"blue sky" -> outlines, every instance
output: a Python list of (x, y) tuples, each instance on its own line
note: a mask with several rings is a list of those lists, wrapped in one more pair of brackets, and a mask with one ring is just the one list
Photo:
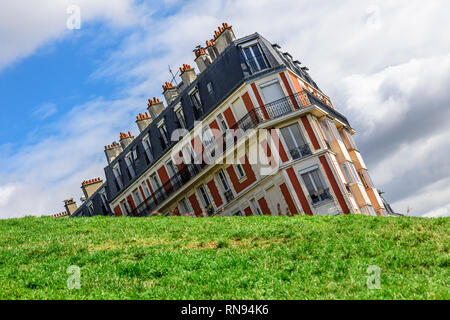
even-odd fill
[[(0, 217), (49, 214), (62, 211), (62, 200), (72, 197), (79, 200), (81, 181), (103, 175), (104, 159), (103, 146), (117, 140), (120, 130), (136, 132), (135, 115), (146, 110), (146, 99), (155, 96), (162, 98), (160, 84), (169, 79), (168, 64), (175, 70), (185, 62), (194, 66), (192, 49), (212, 37), (213, 31), (224, 21), (231, 23), (238, 38), (257, 31), (309, 67), (313, 78), (333, 100), (338, 110), (346, 114), (358, 133), (355, 138), (364, 156), (376, 185), (383, 189), (396, 210), (404, 213), (409, 206), (411, 215), (440, 216), (450, 215), (450, 139), (448, 102), (450, 97), (450, 34), (435, 31), (450, 29), (448, 1), (367, 1), (353, 0), (320, 2), (299, 0), (250, 0), (184, 1), (176, 0), (154, 1), (114, 0), (32, 1), (18, 0), (1, 5), (0, 21)], [(67, 8), (71, 3), (80, 6), (82, 23), (80, 31), (66, 29)], [(27, 19), (17, 19), (24, 14)]]

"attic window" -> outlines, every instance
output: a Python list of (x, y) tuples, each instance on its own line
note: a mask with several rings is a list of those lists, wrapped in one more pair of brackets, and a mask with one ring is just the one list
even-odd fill
[(207, 89), (209, 94), (212, 95), (214, 94), (214, 90), (212, 82), (208, 82), (207, 85)]
[(253, 73), (263, 70), (268, 68), (268, 65), (262, 53), (262, 51), (257, 41), (255, 40), (242, 45), (241, 46), (242, 49), (247, 62), (251, 69)]

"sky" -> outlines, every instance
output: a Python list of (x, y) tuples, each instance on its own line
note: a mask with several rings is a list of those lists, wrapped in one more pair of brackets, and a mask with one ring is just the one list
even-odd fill
[[(0, 0), (0, 218), (47, 215), (63, 211), (63, 199), (82, 197), (81, 182), (98, 176), (103, 177), (106, 164), (104, 146), (118, 139), (119, 131), (139, 133), (134, 121), (137, 114), (146, 110), (146, 99), (156, 96), (162, 99), (161, 84), (170, 79), (168, 66), (175, 70), (184, 63), (195, 66), (193, 48), (211, 38), (215, 29), (224, 22), (229, 22), (238, 38), (257, 32), (280, 46), (310, 69), (310, 74), (325, 94), (331, 97), (337, 110), (345, 115), (357, 132), (355, 138), (375, 183), (396, 211), (407, 215), (431, 217), (450, 216), (450, 18), (450, 2), (446, 0), (371, 0), (306, 1), (302, 0), (194, 0), (190, 1), (82, 0)], [(80, 9), (80, 28), (69, 28), (74, 17), (73, 5)]]

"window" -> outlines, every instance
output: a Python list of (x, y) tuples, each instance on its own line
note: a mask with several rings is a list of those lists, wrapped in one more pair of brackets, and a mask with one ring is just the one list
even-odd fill
[[(282, 89), (278, 80), (276, 79), (260, 85), (264, 98), (266, 103), (270, 103), (276, 101), (285, 97), (285, 95)], [(273, 111), (278, 111), (280, 112), (276, 116), (292, 111), (289, 105), (287, 104), (281, 104), (281, 103), (277, 106), (278, 107), (273, 109)]]
[(323, 131), (324, 131), (326, 137), (327, 143), (328, 143), (335, 140), (326, 122), (326, 120), (320, 119), (319, 122)]
[(125, 162), (127, 167), (127, 171), (129, 178), (129, 180), (133, 179), (135, 176), (135, 172), (132, 163), (132, 157), (131, 153), (125, 156)]
[(126, 200), (123, 200), (120, 204), (122, 209), (125, 214), (125, 215), (129, 215), (131, 211), (130, 211), (127, 203)]
[(236, 164), (236, 169), (239, 180), (240, 179), (244, 178), (246, 176), (242, 166), (241, 164)]
[(141, 186), (144, 193), (145, 198), (148, 199), (150, 196), (151, 195), (147, 185), (144, 181)]
[(362, 184), (362, 182), (352, 162), (347, 161), (341, 164), (341, 168), (348, 183), (358, 183)]
[(211, 205), (211, 201), (207, 192), (204, 186), (202, 184), (199, 188), (199, 190), (201, 194), (203, 203), (205, 208), (209, 207)]
[(170, 178), (174, 177), (177, 172), (177, 170), (175, 166), (174, 165), (172, 160), (168, 160), (166, 163), (166, 165)]
[(260, 48), (258, 44), (256, 43), (255, 43), (251, 45), (243, 48), (243, 51), (246, 59), (253, 73), (254, 72), (255, 72), (263, 70), (268, 68), (268, 66), (263, 56)]
[(301, 132), (299, 125), (297, 123), (290, 126), (282, 128), (280, 130), (291, 156), (294, 160), (302, 158), (306, 156), (311, 155), (311, 151), (304, 138)]
[(186, 128), (186, 123), (183, 111), (181, 104), (180, 104), (175, 107), (175, 113), (179, 123), (181, 127), (182, 128)]
[(108, 214), (108, 203), (107, 196), (104, 189), (103, 188), (100, 192), (100, 196), (102, 201), (102, 211), (104, 215)]
[(195, 158), (194, 151), (191, 144), (189, 143), (184, 146), (183, 146), (182, 150), (184, 162), (186, 164), (194, 164), (195, 162)]
[(332, 120), (328, 118), (324, 118), (324, 119), (319, 120), (319, 122), (322, 128), (325, 133), (327, 142), (331, 142), (337, 139), (341, 141), (341, 137), (338, 132), (336, 127)]
[(144, 137), (142, 141), (144, 148), (146, 156), (147, 164), (150, 164), (154, 159), (152, 153), (152, 149), (149, 136), (147, 135), (148, 136)]
[(208, 82), (207, 85), (207, 89), (209, 94), (212, 95), (214, 94), (214, 90), (212, 82)]
[(361, 208), (363, 212), (367, 215), (372, 216), (377, 216), (377, 215), (375, 211), (372, 206), (368, 205), (366, 206), (365, 206)]
[(132, 159), (134, 163), (135, 165), (138, 160), (138, 146), (135, 146), (132, 151)]
[(136, 202), (136, 204), (137, 206), (143, 202), (143, 200), (141, 194), (138, 192), (141, 192), (137, 189), (136, 188), (133, 192), (133, 196)]
[(354, 183), (356, 182), (355, 178), (353, 178), (346, 163), (343, 163), (340, 165), (343, 173), (346, 179), (347, 183)]
[(242, 214), (240, 210), (235, 211), (232, 215), (235, 216), (242, 216)]
[(360, 179), (361, 180), (363, 184), (366, 189), (375, 187), (374, 186), (374, 185), (369, 174), (367, 170), (364, 169), (359, 172), (358, 172)]
[(226, 123), (222, 114), (219, 114), (218, 116), (218, 120), (220, 127), (221, 130), (224, 134), (228, 129), (227, 123)]
[(180, 205), (181, 213), (186, 214), (186, 213), (190, 213), (191, 212), (188, 202), (187, 204), (187, 200), (184, 198), (180, 201)]
[(206, 148), (207, 148), (214, 143), (214, 139), (211, 132), (210, 128), (208, 126), (204, 126), (202, 129), (202, 141), (205, 147)]
[(167, 131), (166, 125), (165, 124), (163, 119), (158, 125), (158, 126), (161, 136), (163, 144), (163, 148), (166, 148), (169, 144), (169, 135)]
[(155, 196), (157, 200), (158, 203), (159, 201), (160, 199), (161, 201), (161, 196), (162, 196), (161, 192), (162, 192), (161, 188), (161, 184), (156, 174), (153, 174), (150, 178), (151, 183), (154, 189)]
[(224, 170), (220, 170), (218, 173), (218, 176), (221, 183), (221, 187), (226, 199), (227, 203), (231, 202), (234, 198), (234, 196), (229, 184), (228, 180), (223, 171)]
[(120, 168), (118, 164), (116, 164), (113, 168), (113, 173), (115, 177), (115, 179), (116, 189), (119, 190), (123, 188), (123, 184), (121, 174)]
[(94, 215), (94, 211), (93, 204), (92, 202), (88, 202), (87, 205), (88, 211), (90, 216), (93, 216)]
[(253, 197), (250, 201), (252, 209), (253, 209), (253, 213), (254, 212), (258, 215), (262, 215), (262, 213), (255, 199)]
[(193, 92), (191, 93), (190, 94), (191, 99), (195, 107), (200, 110), (202, 105), (198, 88), (195, 88)]
[(220, 170), (218, 173), (219, 178), (221, 182), (222, 187), (224, 192), (230, 190), (229, 184), (224, 172), (222, 171), (224, 170)]
[(332, 198), (327, 187), (326, 189), (322, 177), (318, 169), (317, 168), (304, 173), (301, 175), (308, 191), (311, 198), (313, 204), (316, 204)]
[(350, 150), (355, 150), (357, 149), (356, 145), (352, 136), (347, 130), (348, 129), (344, 129), (341, 131), (344, 143), (345, 144), (347, 149)]
[(161, 186), (161, 185), (158, 178), (156, 174), (153, 174), (150, 179), (151, 179), (151, 184), (152, 184), (154, 189), (156, 190), (160, 188)]

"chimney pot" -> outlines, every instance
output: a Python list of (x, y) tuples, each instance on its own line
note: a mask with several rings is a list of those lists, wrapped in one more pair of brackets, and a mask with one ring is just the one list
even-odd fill
[(167, 105), (170, 105), (172, 101), (174, 101), (178, 96), (178, 89), (172, 85), (173, 84), (166, 81), (164, 85), (162, 86), (163, 88), (163, 93), (167, 103)]
[(161, 99), (154, 97), (153, 100), (149, 99), (148, 102), (148, 113), (150, 114), (151, 120), (155, 120), (164, 109), (164, 103), (159, 100)]
[(236, 38), (233, 31), (231, 26), (228, 25), (228, 23), (223, 23), (221, 28), (219, 25), (219, 31), (215, 31), (215, 38), (214, 36), (215, 44), (216, 49), (217, 47), (218, 54), (222, 53)]
[(180, 76), (183, 82), (183, 83), (186, 87), (196, 80), (197, 76), (194, 69), (189, 65), (184, 63), (182, 68), (180, 68), (181, 73)]

